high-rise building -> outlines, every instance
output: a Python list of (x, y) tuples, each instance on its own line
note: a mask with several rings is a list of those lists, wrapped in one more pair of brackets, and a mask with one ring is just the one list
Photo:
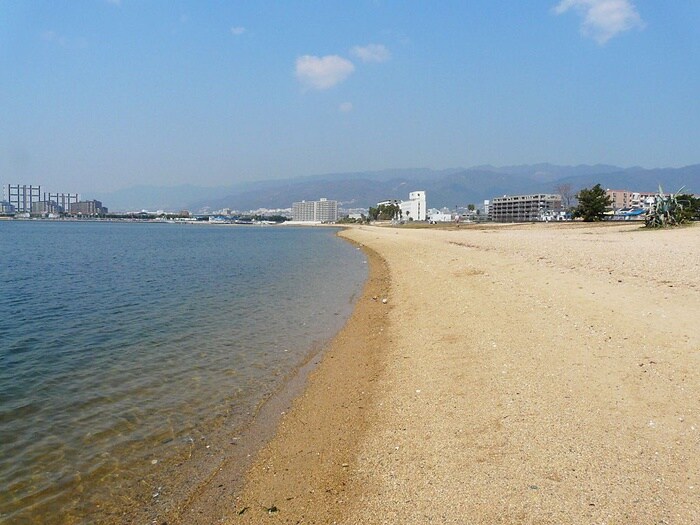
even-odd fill
[(319, 222), (323, 223), (330, 222), (336, 222), (338, 217), (338, 205), (337, 201), (322, 198), (318, 201), (303, 201), (293, 203), (292, 210), (292, 215), (293, 221), (306, 222)]
[(16, 212), (31, 212), (33, 202), (41, 202), (41, 186), (27, 185), (15, 185), (9, 184), (3, 187), (5, 195), (5, 200), (14, 207)]

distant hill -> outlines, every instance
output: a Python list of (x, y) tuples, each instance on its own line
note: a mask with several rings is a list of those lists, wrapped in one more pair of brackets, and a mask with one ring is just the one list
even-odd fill
[(340, 201), (343, 208), (366, 208), (384, 199), (406, 199), (411, 190), (426, 190), (429, 207), (454, 207), (483, 201), (500, 195), (551, 192), (560, 184), (571, 184), (574, 191), (600, 183), (603, 187), (636, 191), (656, 191), (660, 185), (667, 191), (675, 191), (684, 185), (689, 192), (700, 193), (700, 164), (679, 168), (644, 169), (639, 167), (625, 168), (607, 165), (560, 166), (548, 164), (503, 167), (483, 166), (437, 170), (422, 168), (317, 175), (283, 180), (253, 182), (227, 187), (209, 188), (187, 185), (166, 188), (144, 187), (133, 188), (97, 197), (113, 210), (151, 209), (179, 210), (184, 208), (196, 211), (206, 207), (213, 209), (230, 208), (240, 210), (264, 208), (289, 208), (294, 201), (313, 200), (323, 197)]
[(99, 200), (112, 211), (139, 211), (143, 209), (151, 211), (161, 210), (175, 211), (186, 209), (190, 203), (196, 200), (204, 200), (223, 197), (238, 190), (233, 187), (220, 187), (216, 188), (196, 186), (187, 184), (169, 187), (147, 186), (136, 186), (108, 193), (94, 193), (86, 196), (86, 198)]

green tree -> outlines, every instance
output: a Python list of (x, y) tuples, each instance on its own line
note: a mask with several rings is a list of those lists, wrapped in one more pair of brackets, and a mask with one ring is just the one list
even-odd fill
[(676, 196), (677, 201), (683, 206), (682, 214), (684, 221), (696, 221), (700, 220), (700, 198), (690, 194), (680, 194)]
[(611, 205), (612, 201), (600, 184), (596, 184), (594, 187), (581, 189), (576, 195), (578, 201), (578, 205), (574, 211), (574, 216), (583, 218), (585, 222), (599, 221), (603, 219), (606, 209)]
[(372, 220), (391, 220), (399, 218), (400, 214), (400, 206), (397, 204), (383, 204), (376, 207), (369, 207), (369, 218)]

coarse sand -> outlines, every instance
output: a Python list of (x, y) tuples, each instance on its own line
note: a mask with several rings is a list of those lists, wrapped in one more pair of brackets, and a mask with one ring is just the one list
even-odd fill
[(346, 229), (341, 235), (365, 247), (371, 262), (371, 276), (349, 322), (332, 342), (304, 391), (282, 418), (275, 437), (258, 453), (233, 504), (225, 509), (200, 509), (189, 523), (385, 524), (685, 524), (700, 523), (700, 225), (671, 230), (645, 230), (637, 222), (612, 225), (552, 224), (421, 229), (363, 226)]

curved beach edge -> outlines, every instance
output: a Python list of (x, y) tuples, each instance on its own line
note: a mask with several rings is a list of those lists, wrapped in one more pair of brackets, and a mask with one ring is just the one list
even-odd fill
[(355, 242), (345, 229), (338, 235), (361, 248), (367, 257), (369, 268), (368, 278), (347, 322), (322, 351), (305, 366), (311, 369), (297, 374), (297, 379), (306, 383), (290, 389), (301, 394), (292, 398), (283, 395), (271, 398), (261, 410), (269, 413), (255, 417), (277, 422), (276, 431), (267, 443), (257, 443), (248, 451), (249, 457), (241, 460), (249, 464), (242, 483), (238, 479), (241, 465), (225, 465), (187, 502), (181, 506), (177, 516), (167, 523), (254, 523), (282, 510), (286, 516), (314, 516), (314, 520), (331, 522), (337, 514), (338, 501), (343, 499), (360, 443), (368, 427), (365, 415), (373, 396), (383, 363), (381, 357), (390, 306), (381, 300), (389, 295), (391, 282), (387, 264), (376, 251)]

